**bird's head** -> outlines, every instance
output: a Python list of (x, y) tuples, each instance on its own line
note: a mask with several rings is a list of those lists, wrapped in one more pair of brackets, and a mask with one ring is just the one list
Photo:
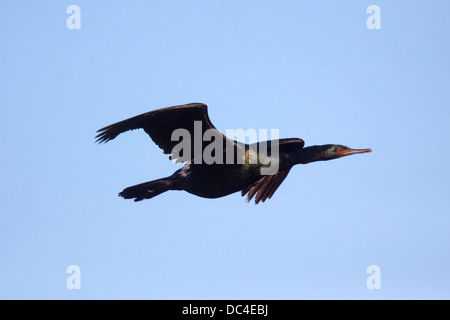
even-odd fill
[(352, 149), (346, 146), (340, 145), (336, 145), (330, 144), (332, 145), (327, 145), (321, 146), (321, 150), (319, 157), (321, 158), (318, 160), (330, 160), (343, 157), (346, 156), (363, 153), (371, 152), (373, 151), (369, 148), (363, 149)]

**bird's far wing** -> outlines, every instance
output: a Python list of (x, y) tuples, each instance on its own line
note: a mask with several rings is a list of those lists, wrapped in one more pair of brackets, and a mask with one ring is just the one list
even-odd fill
[[(279, 153), (289, 153), (303, 148), (305, 143), (302, 139), (298, 138), (287, 138), (283, 139), (275, 140), (263, 141), (267, 143), (266, 148), (267, 148), (267, 152), (271, 154), (272, 149), (277, 143)], [(257, 149), (254, 150), (260, 150), (260, 144), (263, 142), (256, 142), (258, 143), (249, 145), (248, 148), (255, 148), (255, 145)]]
[(279, 152), (282, 153), (289, 153), (303, 148), (305, 144), (305, 143), (302, 139), (298, 138), (288, 138), (286, 139), (280, 139), (279, 142)]
[(273, 175), (268, 175), (264, 176), (259, 180), (254, 183), (245, 189), (242, 190), (241, 195), (244, 196), (248, 193), (246, 202), (250, 202), (256, 194), (255, 200), (255, 204), (257, 204), (261, 201), (263, 202), (266, 200), (271, 198), (277, 189), (281, 184), (287, 176), (290, 170), (291, 169), (285, 169), (287, 170), (282, 170)]
[[(177, 129), (185, 129), (189, 133), (190, 139), (191, 152), (189, 161), (195, 157), (194, 148), (194, 143), (202, 143), (202, 153), (205, 147), (212, 141), (203, 141), (203, 136), (206, 130), (210, 129), (214, 136), (221, 137), (224, 143), (224, 148), (230, 144), (234, 145), (234, 141), (227, 138), (214, 127), (209, 118), (207, 111), (207, 105), (200, 103), (192, 103), (190, 104), (182, 105), (164, 108), (145, 113), (120, 122), (105, 127), (97, 131), (99, 133), (96, 137), (98, 143), (105, 143), (115, 138), (120, 134), (127, 131), (137, 129), (143, 129), (162, 150), (166, 154), (172, 154), (171, 159), (176, 159), (185, 158), (177, 152), (173, 155), (174, 147), (181, 142), (181, 137), (172, 142), (172, 134)], [(200, 128), (198, 124), (201, 124), (201, 137), (193, 137), (200, 132), (194, 132), (195, 122), (198, 122), (196, 128)], [(186, 159), (181, 161), (188, 161)]]

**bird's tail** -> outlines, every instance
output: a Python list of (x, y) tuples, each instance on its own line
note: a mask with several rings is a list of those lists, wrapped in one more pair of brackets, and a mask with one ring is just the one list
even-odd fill
[(173, 180), (169, 178), (160, 179), (144, 183), (129, 187), (120, 192), (118, 195), (126, 199), (134, 199), (135, 202), (143, 200), (152, 198), (158, 195), (167, 191), (171, 190)]

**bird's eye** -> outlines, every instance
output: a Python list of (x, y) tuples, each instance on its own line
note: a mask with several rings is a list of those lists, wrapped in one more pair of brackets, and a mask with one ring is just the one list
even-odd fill
[(337, 152), (338, 152), (342, 151), (342, 147), (337, 147)]

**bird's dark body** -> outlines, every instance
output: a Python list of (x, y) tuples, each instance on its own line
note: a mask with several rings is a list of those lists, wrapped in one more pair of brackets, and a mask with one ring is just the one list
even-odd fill
[(176, 178), (179, 182), (180, 190), (184, 190), (195, 195), (206, 198), (219, 198), (242, 190), (249, 186), (261, 178), (258, 166), (231, 164), (213, 164), (209, 165), (203, 164), (186, 164), (183, 169), (177, 171), (178, 178)]
[[(206, 104), (194, 103), (155, 110), (114, 124), (99, 130), (97, 137), (97, 142), (106, 142), (113, 139), (118, 135), (126, 131), (142, 128), (166, 154), (171, 154), (171, 158), (180, 162), (187, 162), (182, 168), (176, 171), (170, 176), (126, 188), (119, 195), (127, 199), (134, 199), (138, 201), (151, 198), (169, 190), (183, 190), (195, 195), (206, 198), (219, 198), (240, 191), (243, 196), (248, 194), (247, 201), (251, 200), (255, 196), (255, 203), (271, 198), (277, 189), (284, 180), (293, 166), (297, 164), (304, 164), (315, 161), (329, 160), (356, 153), (370, 152), (370, 149), (355, 150), (339, 145), (333, 145), (313, 146), (304, 148), (304, 140), (297, 138), (284, 139), (268, 141), (265, 154), (260, 152), (259, 143), (251, 145), (239, 143), (224, 136), (214, 127), (208, 117)], [(199, 133), (203, 136), (208, 130), (214, 132), (215, 138), (223, 142), (223, 152), (217, 159), (222, 160), (210, 163), (198, 159), (198, 153), (193, 146), (199, 141), (194, 135)], [(172, 134), (178, 129), (182, 129), (189, 133), (191, 149), (187, 148), (189, 156), (183, 156), (178, 147), (179, 140), (172, 139)], [(277, 163), (277, 170), (269, 174), (263, 173), (263, 169)], [(200, 148), (202, 153), (210, 142), (200, 140)], [(227, 155), (231, 150), (233, 155), (231, 163), (227, 161)]]

